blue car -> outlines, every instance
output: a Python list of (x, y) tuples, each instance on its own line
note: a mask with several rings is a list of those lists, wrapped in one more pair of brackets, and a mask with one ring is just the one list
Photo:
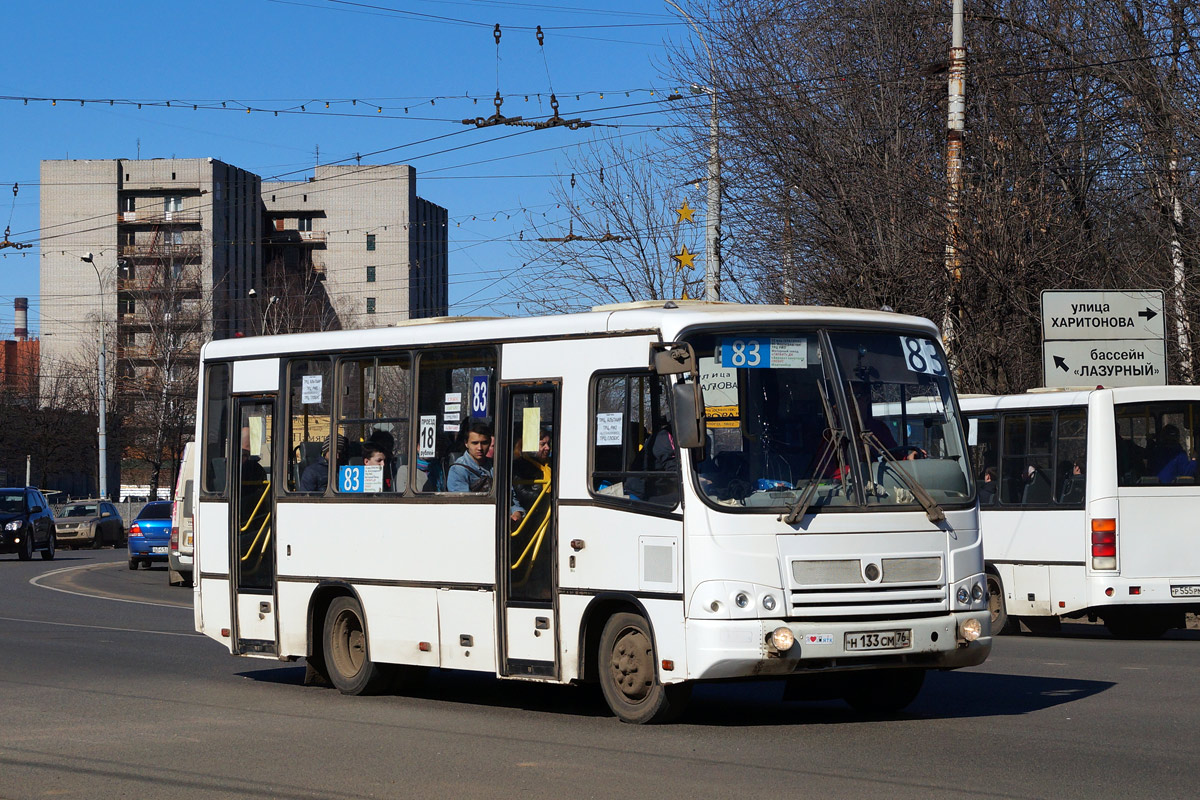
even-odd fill
[(140, 564), (145, 564), (148, 569), (151, 563), (157, 561), (164, 562), (168, 561), (171, 529), (172, 523), (171, 519), (172, 505), (171, 501), (153, 501), (144, 506), (131, 524), (128, 536), (129, 570), (137, 570)]

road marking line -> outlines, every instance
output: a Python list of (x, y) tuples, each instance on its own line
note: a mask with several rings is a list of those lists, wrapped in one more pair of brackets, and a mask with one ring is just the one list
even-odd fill
[(104, 563), (102, 564), (88, 564), (62, 568), (43, 573), (30, 579), (29, 583), (40, 588), (93, 599), (102, 599), (119, 602), (177, 609), (192, 609), (191, 605), (172, 604), (160, 603), (115, 597), (103, 594), (91, 594), (42, 584), (41, 579), (74, 571), (102, 569), (125, 565)]
[(99, 630), (173, 636), (194, 637), (201, 636), (197, 633), (174, 632), (151, 630), (122, 628), (107, 626), (90, 625), (7, 617), (0, 617), (0, 621), (4, 621), (66, 627), (81, 628)]

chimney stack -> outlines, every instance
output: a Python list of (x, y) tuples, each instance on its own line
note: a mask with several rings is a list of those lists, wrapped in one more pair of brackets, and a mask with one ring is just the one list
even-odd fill
[(15, 324), (14, 329), (14, 336), (17, 341), (26, 341), (28, 337), (27, 319), (28, 299), (24, 297), (18, 297), (14, 299)]

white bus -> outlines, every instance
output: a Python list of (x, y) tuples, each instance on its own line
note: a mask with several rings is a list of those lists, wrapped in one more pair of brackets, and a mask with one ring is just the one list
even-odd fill
[[(199, 394), (195, 585), (195, 627), (239, 655), (306, 660), (310, 674), (352, 694), (380, 691), (392, 680), (436, 666), (553, 683), (598, 682), (617, 717), (630, 722), (657, 721), (679, 713), (694, 681), (769, 676), (789, 678), (796, 691), (845, 697), (855, 708), (897, 709), (915, 698), (927, 670), (979, 665), (991, 647), (976, 500), (959, 413), (933, 324), (922, 319), (869, 311), (659, 301), (542, 318), (420, 322), (380, 329), (213, 341), (204, 347)], [(924, 410), (924, 429), (940, 449), (916, 460), (900, 425), (874, 417), (878, 402), (894, 404), (902, 420), (911, 400)], [(495, 431), (491, 460), (480, 442)]]
[(1200, 547), (1196, 546), (1200, 516), (1200, 491), (1195, 460), (1200, 443), (1200, 386), (1154, 386), (1071, 391), (1041, 391), (1011, 396), (967, 396), (962, 399), (981, 504), (993, 631), (1015, 628), (1018, 619), (1035, 631), (1056, 630), (1062, 617), (1101, 619), (1112, 634), (1121, 637), (1158, 637), (1170, 629), (1185, 627), (1185, 612), (1200, 610)]

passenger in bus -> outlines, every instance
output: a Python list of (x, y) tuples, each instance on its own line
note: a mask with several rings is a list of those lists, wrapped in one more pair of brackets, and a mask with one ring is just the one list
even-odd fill
[(387, 467), (388, 455), (382, 448), (368, 440), (361, 445), (361, 452), (364, 468), (379, 468), (382, 478), (382, 491), (389, 492), (393, 491), (391, 474)]
[(679, 466), (678, 451), (670, 429), (670, 422), (664, 418), (635, 458), (634, 471), (668, 473), (662, 477), (646, 477), (636, 476), (625, 479), (624, 486), (626, 495), (634, 499), (672, 507), (678, 502), (679, 488), (677, 473)]
[(369, 444), (381, 451), (384, 455), (384, 477), (385, 491), (403, 492), (407, 487), (407, 474), (395, 457), (395, 440), (391, 433), (379, 427), (371, 433), (364, 445), (364, 458), (366, 454), (366, 444)]
[(999, 485), (998, 473), (995, 467), (987, 467), (984, 471), (979, 491), (980, 505), (991, 505), (995, 503), (998, 485)]
[(1189, 457), (1182, 446), (1178, 427), (1172, 424), (1167, 424), (1162, 429), (1151, 452), (1149, 462), (1150, 472), (1156, 474), (1160, 484), (1168, 484), (1175, 483), (1179, 477), (1195, 477), (1197, 470), (1197, 460)]
[[(465, 451), (450, 467), (447, 474), (447, 491), (465, 493), (491, 492), (493, 483), (493, 460), (487, 456), (493, 445), (492, 427), (481, 418), (472, 418), (466, 425)], [(520, 520), (524, 512), (514, 498), (510, 499), (510, 517), (514, 522)]]
[[(328, 482), (330, 443), (332, 436), (326, 440), (322, 450), (321, 457), (308, 466), (301, 476), (299, 484), (299, 491), (306, 492), (322, 493), (326, 490)], [(346, 449), (346, 438), (338, 433), (336, 437), (336, 450), (335, 458), (340, 460)]]

